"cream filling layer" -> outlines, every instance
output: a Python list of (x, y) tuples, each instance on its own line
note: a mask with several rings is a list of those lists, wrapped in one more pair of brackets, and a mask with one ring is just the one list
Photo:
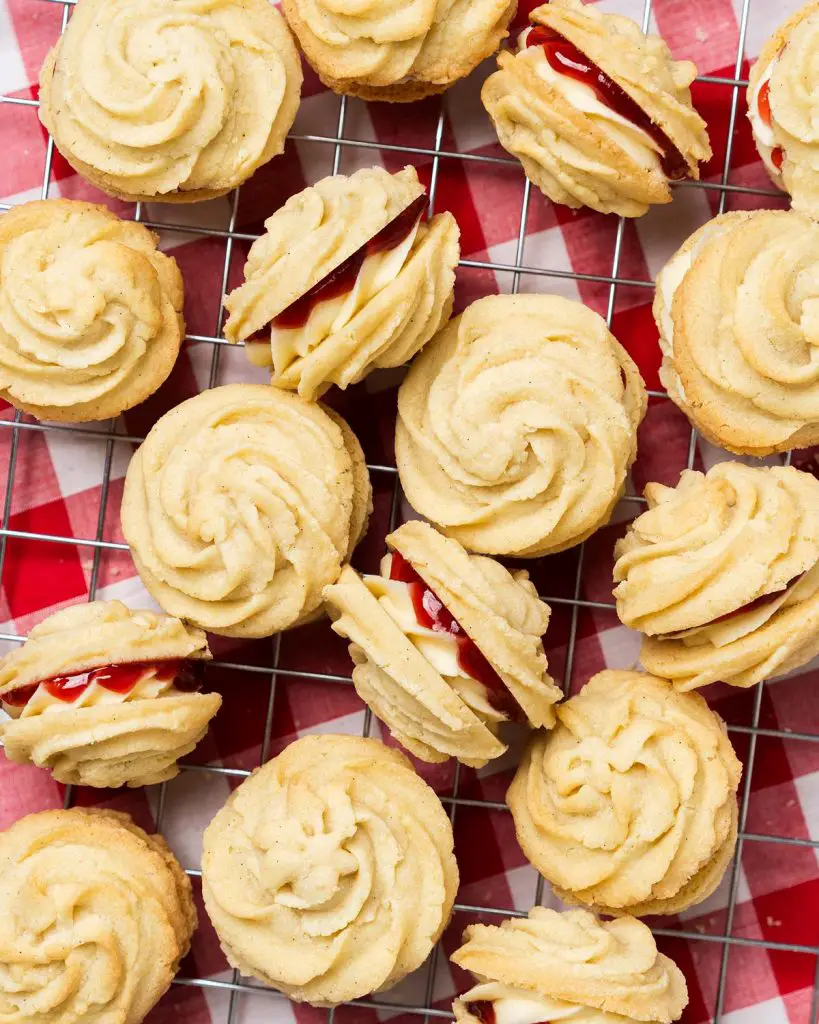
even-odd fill
[(388, 554), (381, 560), (380, 575), (364, 575), (362, 579), (370, 592), (417, 650), (446, 681), (468, 706), (485, 722), (500, 722), (505, 720), (503, 715), (493, 708), (487, 697), (486, 687), (478, 680), (464, 671), (458, 660), (458, 641), (451, 634), (430, 629), (418, 622), (408, 583), (389, 579), (393, 555)]
[(183, 692), (176, 689), (173, 679), (157, 679), (155, 669), (148, 669), (132, 689), (124, 693), (115, 692), (107, 689), (94, 682), (89, 685), (71, 702), (64, 701), (52, 695), (42, 683), (38, 687), (25, 706), (21, 708), (6, 704), (0, 700), (3, 710), (15, 719), (33, 717), (41, 714), (58, 713), (62, 711), (71, 711), (83, 708), (117, 704), (161, 697), (173, 696)]
[[(495, 982), (485, 982), (477, 985), (460, 997), (461, 1003), (492, 1002), (496, 1024), (543, 1024), (577, 1018), (590, 1011), (585, 1007), (560, 1000), (544, 997), (536, 993)], [(612, 1020), (618, 1019), (612, 1016)]]
[[(382, 290), (396, 279), (409, 261), (422, 224), (420, 219), (403, 241), (394, 248), (367, 256), (364, 260), (351, 290), (343, 295), (317, 303), (310, 312), (307, 322), (303, 326), (295, 328), (281, 328), (271, 325), (270, 343), (258, 342), (248, 343), (246, 347), (248, 358), (254, 365), (273, 366), (278, 375), (284, 374), (293, 362), (308, 355), (328, 337), (346, 328), (359, 312)], [(424, 224), (422, 239), (427, 231)]]
[(778, 145), (772, 125), (767, 124), (761, 115), (759, 108), (759, 95), (766, 83), (770, 82), (771, 77), (778, 60), (774, 59), (760, 76), (755, 85), (751, 90), (748, 97), (748, 111), (747, 115), (751, 123), (752, 131), (761, 157), (772, 177), (777, 180), (781, 180), (782, 176), (780, 171), (773, 162), (772, 155)]
[[(594, 120), (613, 142), (621, 148), (639, 164), (647, 170), (657, 170), (662, 174), (661, 151), (647, 133), (600, 100), (591, 87), (569, 76), (560, 74), (550, 64), (541, 47), (536, 46), (540, 53), (536, 67), (538, 76), (558, 91), (564, 99), (580, 112)], [(519, 48), (526, 49), (530, 27), (519, 36)]]

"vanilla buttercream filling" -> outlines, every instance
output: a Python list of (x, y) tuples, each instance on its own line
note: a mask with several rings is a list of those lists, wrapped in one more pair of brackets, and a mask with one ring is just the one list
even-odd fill
[(175, 676), (168, 678), (157, 678), (160, 665), (146, 669), (134, 686), (128, 692), (117, 692), (108, 689), (93, 681), (82, 689), (80, 684), (76, 689), (81, 690), (75, 698), (67, 701), (53, 695), (46, 687), (47, 680), (41, 682), (26, 704), (22, 707), (6, 704), (0, 696), (0, 707), (11, 717), (17, 719), (33, 717), (44, 714), (72, 711), (84, 708), (119, 704), (178, 695), (184, 692), (175, 688)]
[[(601, 101), (590, 86), (569, 76), (561, 74), (553, 68), (540, 46), (531, 47), (540, 51), (535, 70), (539, 77), (557, 90), (563, 98), (577, 110), (592, 119), (616, 145), (622, 149), (646, 170), (662, 172), (662, 153), (657, 145), (645, 131)], [(520, 35), (518, 42), (519, 49), (528, 49), (528, 38), (531, 26)]]
[(390, 579), (392, 555), (388, 553), (380, 562), (380, 575), (364, 575), (363, 580), (369, 591), (416, 649), (446, 681), (464, 702), (486, 723), (504, 722), (505, 716), (490, 704), (488, 690), (480, 681), (464, 671), (458, 659), (458, 641), (452, 634), (431, 629), (419, 623), (413, 602), (409, 583)]
[[(594, 1012), (581, 1005), (546, 997), (530, 991), (496, 982), (485, 982), (477, 985), (461, 996), (460, 1001), (464, 1004), (490, 1002), (494, 1011), (495, 1024), (551, 1024), (558, 1021), (569, 1020)], [(623, 1019), (609, 1014), (611, 1022)], [(605, 1022), (606, 1016), (601, 1013), (600, 1020)]]

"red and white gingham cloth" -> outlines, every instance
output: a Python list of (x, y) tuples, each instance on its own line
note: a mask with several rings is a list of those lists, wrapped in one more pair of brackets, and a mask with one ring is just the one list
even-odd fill
[[(764, 685), (734, 915), (728, 914), (729, 878), (710, 900), (677, 919), (661, 920), (660, 945), (685, 971), (691, 995), (686, 1024), (713, 1021), (727, 926), (731, 937), (722, 1017), (724, 1024), (810, 1024), (819, 942), (819, 829), (819, 743), (787, 734), (819, 734), (819, 675), (815, 669)], [(264, 737), (271, 673), (212, 668), (209, 678), (226, 699), (210, 733), (190, 761), (249, 770), (307, 731), (362, 732), (365, 711), (351, 686), (298, 674), (350, 675), (346, 647), (325, 622), (282, 636), (269, 737)], [(122, 542), (118, 509), (131, 443), (113, 444), (108, 495), (103, 487), (106, 441), (72, 432), (20, 430), (8, 529), (95, 539), (102, 508), (103, 540)], [(9, 538), (0, 593), (0, 633), (23, 634), (50, 611), (88, 598), (96, 567), (98, 597), (150, 604), (126, 552), (91, 547)], [(517, 165), (440, 159), (435, 208), (452, 210), (460, 225), (464, 260), (514, 266), (525, 181)], [(464, 906), (526, 910), (535, 900), (537, 878), (517, 845), (508, 812), (458, 804), (454, 823)], [(618, 219), (554, 206), (532, 189), (521, 264), (571, 274), (610, 276)], [(743, 0), (654, 0), (653, 21), (678, 56), (695, 60), (701, 74), (733, 78)], [(679, 243), (719, 210), (720, 190), (681, 186), (671, 204), (625, 225), (618, 275), (630, 281), (650, 281)], [(39, 66), (60, 32), (63, 6), (43, 0), (0, 0), (0, 95), (36, 99)], [(236, 230), (252, 233), (287, 197), (333, 170), (334, 145), (301, 139), (241, 189)], [(167, 785), (161, 827), (186, 869), (199, 867), (201, 832), (240, 777), (191, 770)], [(48, 142), (34, 106), (0, 103), (0, 196), (11, 205), (39, 197)], [(174, 253), (185, 277), (188, 334), (208, 337), (217, 332), (225, 238), (164, 231), (161, 245)], [(440, 103), (437, 99), (405, 107), (347, 102), (345, 138), (433, 150)], [(689, 426), (669, 400), (653, 398), (642, 430), (632, 493), (654, 479), (674, 484), (688, 457)], [(339, 1007), (335, 1024), (368, 1024), (387, 1019), (406, 1024), (424, 1019), (400, 1007), (430, 1005), (443, 1012), (467, 980), (439, 954), (429, 992), (426, 967), (378, 1000), (397, 1008)], [(639, 638), (619, 624), (613, 612), (585, 605), (578, 612), (572, 690), (601, 668), (633, 665)], [(478, 98), (491, 61), (445, 95), (442, 150), (503, 156)], [(392, 465), (394, 392), (370, 381), (332, 400), (357, 432), (373, 465)], [(579, 557), (578, 549), (537, 563), (533, 571), (541, 595), (557, 600), (546, 642), (553, 674), (560, 679), (565, 671), (572, 619), (571, 605)], [(649, 389), (658, 389), (659, 354), (648, 287), (618, 286), (612, 329), (639, 363)], [(189, 342), (164, 388), (126, 418), (122, 432), (142, 437), (161, 413), (209, 384), (214, 345)], [(63, 806), (64, 792), (44, 771), (11, 765), (0, 756), (0, 828), (28, 812)], [(153, 1024), (227, 1022), (230, 990), (177, 983), (148, 1019)], [(611, 603), (612, 546), (639, 506), (629, 502), (586, 544), (580, 599)], [(716, 186), (722, 179), (733, 91), (729, 84), (696, 83), (695, 102), (709, 123), (714, 153), (703, 180)], [(236, 999), (236, 1024), (325, 1021), (328, 1013), (252, 990)], [(339, 102), (309, 70), (294, 134), (333, 136), (337, 129)], [(757, 692), (715, 687), (705, 694), (728, 722), (737, 752), (747, 762)], [(740, 91), (728, 183), (765, 189), (771, 187), (753, 146)], [(192, 952), (182, 966), (182, 978), (233, 979), (203, 910)], [(145, 220), (226, 230), (232, 203), (226, 198), (205, 205), (144, 207)], [(372, 570), (380, 556), (390, 515), (394, 475), (374, 471), (375, 516), (355, 563)], [(479, 772), (461, 771), (457, 791), (460, 798), (501, 802), (516, 758), (509, 756)], [(153, 827), (158, 791), (82, 791), (74, 793), (75, 802), (128, 810), (145, 828)], [(523, 274), (520, 290), (557, 292), (607, 312), (608, 283)], [(745, 55), (753, 60), (765, 39), (799, 0), (750, 0)], [(458, 271), (457, 306), (514, 286), (512, 272), (472, 266)], [(395, 171), (410, 160), (429, 183), (433, 160), (376, 148), (344, 146), (341, 172), (378, 162)], [(134, 207), (107, 199), (76, 175), (55, 152), (49, 195), (104, 202), (131, 217)], [(215, 645), (222, 660), (261, 667), (273, 665), (274, 640), (239, 646)], [(263, 379), (239, 351), (220, 347), (215, 383)], [(454, 766), (418, 768), (444, 797), (453, 793)], [(728, 193), (726, 209), (786, 205), (778, 197)], [(12, 449), (12, 429), (0, 424), (0, 508)], [(642, 20), (643, 0), (601, 0), (600, 6)], [(471, 915), (459, 910), (444, 938), (444, 950), (451, 953)], [(229, 286), (240, 281), (247, 241), (233, 245)], [(725, 456), (707, 444), (698, 445), (697, 466), (708, 467)], [(14, 411), (4, 406), (0, 418), (10, 422)]]

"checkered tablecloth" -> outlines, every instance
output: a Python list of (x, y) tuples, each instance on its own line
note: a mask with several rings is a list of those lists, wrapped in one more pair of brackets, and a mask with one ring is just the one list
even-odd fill
[[(457, 308), (484, 294), (516, 290), (558, 292), (610, 315), (614, 332), (640, 364), (648, 388), (658, 393), (659, 351), (650, 309), (653, 276), (685, 236), (720, 210), (781, 206), (755, 153), (745, 114), (744, 88), (736, 88), (765, 39), (798, 0), (654, 0), (650, 18), (678, 56), (693, 59), (706, 79), (695, 85), (695, 102), (709, 123), (714, 153), (701, 184), (678, 187), (674, 202), (633, 223), (553, 206), (526, 186), (520, 168), (498, 147), (478, 95), (491, 61), (443, 97), (407, 107), (345, 102), (322, 88), (309, 68), (292, 142), (235, 196), (195, 206), (129, 205), (108, 200), (78, 177), (49, 145), (36, 111), (38, 69), (66, 17), (60, 0), (0, 0), (0, 192), (6, 205), (41, 197), (45, 171), (49, 196), (91, 199), (161, 228), (161, 245), (177, 258), (185, 278), (188, 340), (171, 377), (156, 396), (118, 422), (55, 430), (0, 408), (0, 509), (0, 632), (5, 650), (48, 612), (95, 596), (148, 605), (118, 526), (123, 478), (135, 444), (165, 410), (203, 388), (235, 380), (264, 380), (239, 351), (219, 344), (222, 290), (239, 282), (245, 253), (263, 219), (293, 193), (326, 174), (380, 163), (393, 171), (412, 161), (433, 192), (436, 210), (450, 209), (459, 220), (464, 264), (458, 272)], [(816, 1024), (815, 985), (819, 936), (819, 673), (811, 669), (747, 692), (714, 687), (706, 695), (727, 721), (746, 772), (738, 865), (711, 900), (676, 919), (657, 920), (660, 944), (683, 968), (691, 991), (686, 1024)], [(190, 759), (192, 766), (166, 787), (130, 792), (79, 790), (66, 794), (46, 773), (0, 761), (0, 828), (36, 809), (93, 803), (130, 812), (145, 828), (160, 827), (198, 886), (201, 831), (245, 772), (310, 730), (382, 734), (350, 686), (347, 649), (324, 622), (269, 640), (239, 646), (217, 640), (208, 682), (226, 698), (209, 736)], [(149, 1018), (152, 1024), (228, 1022), (372, 1024), (388, 1018), (402, 1024), (447, 1017), (452, 996), (466, 980), (447, 960), (468, 920), (527, 909), (537, 899), (557, 905), (520, 852), (503, 798), (517, 755), (513, 752), (480, 772), (418, 765), (452, 811), (462, 880), (454, 920), (431, 964), (371, 1004), (326, 1011), (297, 1006), (230, 972), (200, 903), (201, 925), (177, 983)], [(599, 668), (633, 666), (640, 640), (616, 621), (611, 596), (612, 547), (640, 502), (626, 499), (611, 523), (580, 548), (531, 565), (540, 592), (554, 607), (546, 642), (552, 673), (574, 691)], [(393, 467), (394, 376), (379, 376), (332, 399), (364, 443), (376, 496), (372, 525), (354, 560), (360, 568), (375, 568), (391, 518), (403, 511)], [(649, 479), (673, 483), (687, 462), (707, 468), (725, 455), (690, 436), (687, 420), (667, 399), (655, 393), (640, 433), (640, 453), (628, 491), (638, 495)], [(644, 0), (601, 0), (601, 7), (644, 19)]]

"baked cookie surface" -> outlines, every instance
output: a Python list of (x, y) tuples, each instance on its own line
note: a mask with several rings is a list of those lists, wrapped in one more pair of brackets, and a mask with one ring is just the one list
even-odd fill
[(451, 824), (436, 794), (416, 775), (406, 757), (373, 739), (326, 734), (301, 737), (240, 785), (205, 831), (202, 867), (204, 902), (230, 964), (284, 992), (291, 999), (321, 1006), (333, 1005), (391, 987), (424, 962), (448, 922), (458, 883)]
[(323, 588), (335, 580), (365, 530), (371, 506), (371, 487), (360, 445), (347, 424), (334, 412), (266, 385), (233, 384), (212, 388), (182, 403), (160, 419), (129, 463), (121, 510), (122, 528), (144, 585), (163, 609), (215, 633), (237, 637), (264, 637), (320, 615)]
[(355, 666), (352, 679), (359, 694), (396, 737), (415, 756), (432, 763), (454, 757), (477, 768), (508, 749), (497, 734), (500, 724), (511, 721), (549, 727), (555, 723), (553, 706), (562, 694), (550, 676), (541, 638), (548, 625), (550, 610), (539, 598), (525, 571), (512, 573), (491, 558), (468, 554), (457, 541), (445, 537), (426, 524), (416, 521), (406, 523), (386, 538), (389, 551), (382, 561), (380, 575), (360, 575), (346, 566), (338, 582), (324, 591), (335, 631), (351, 641), (350, 650)]
[(653, 308), (664, 356), (660, 376), (671, 398), (708, 440), (732, 453), (759, 456), (819, 444), (819, 359), (812, 313), (819, 290), (819, 224), (796, 212), (762, 210), (725, 214), (712, 219), (690, 237), (659, 273)]
[(308, 59), (325, 85), (337, 92), (358, 96), (365, 100), (401, 102), (412, 101), (441, 92), (471, 72), (485, 57), (493, 53), (507, 33), (507, 26), (516, 9), (515, 0), (407, 0), (401, 3), (387, 0), (283, 0), (283, 10)]
[(93, 1021), (97, 1024), (140, 1024), (169, 987), (188, 948), (197, 922), (190, 881), (160, 835), (147, 835), (128, 815), (106, 810), (77, 808), (29, 814), (0, 834), (0, 1012), (9, 1024), (61, 1024), (66, 1021)]
[(603, 921), (585, 909), (562, 912), (534, 906), (525, 918), (506, 919), (499, 925), (474, 924), (467, 927), (463, 937), (464, 944), (451, 955), (452, 962), (476, 975), (477, 984), (453, 1003), (456, 1021), (477, 1024), (488, 1021), (540, 1024), (567, 1019), (577, 1024), (633, 1024), (637, 1021), (669, 1023), (680, 1018), (689, 998), (684, 976), (672, 960), (658, 952), (653, 935), (645, 924), (628, 915), (613, 921)]
[(578, 694), (557, 708), (558, 725), (550, 732), (537, 732), (530, 741), (507, 795), (520, 845), (530, 862), (551, 882), (558, 896), (566, 902), (582, 904), (605, 914), (675, 914), (702, 901), (716, 889), (733, 855), (737, 836), (737, 792), (742, 772), (723, 723), (698, 694), (677, 693), (668, 681), (636, 672), (606, 670), (594, 675)]
[(32, 629), (26, 642), (0, 660), (0, 706), (11, 718), (0, 726), (6, 757), (13, 762), (47, 768), (60, 783), (107, 787), (153, 785), (178, 775), (177, 760), (194, 749), (222, 703), (219, 694), (200, 694), (201, 674), (197, 670), (210, 655), (204, 633), (176, 619), (145, 610), (132, 611), (118, 601), (97, 601), (69, 607), (49, 617)]
[(635, 520), (615, 547), (615, 595), (619, 617), (626, 625), (645, 634), (640, 660), (648, 671), (671, 680), (678, 690), (689, 690), (719, 681), (744, 688), (807, 663), (819, 652), (819, 480), (792, 467), (751, 467), (726, 461), (705, 473), (684, 471), (676, 488), (651, 483), (644, 489), (649, 509)]
[(145, 400), (166, 380), (177, 357), (184, 332), (182, 278), (175, 260), (157, 250), (157, 237), (140, 224), (121, 220), (104, 206), (64, 199), (51, 199), (18, 205), (0, 217), (0, 395), (14, 406), (41, 419), (80, 422), (111, 418)]
[(372, 369), (399, 366), (409, 360), (448, 319), (452, 309), (455, 270), (459, 257), (459, 229), (451, 213), (438, 214), (425, 222), (426, 195), (413, 166), (392, 175), (380, 166), (328, 177), (295, 196), (265, 222), (266, 233), (252, 245), (244, 271), (246, 281), (225, 298), (230, 315), (224, 329), (228, 341), (247, 341), (251, 361), (272, 366), (272, 383), (313, 401), (332, 384), (344, 388), (364, 378)]
[(299, 104), (302, 74), (298, 53), (282, 16), (267, 0), (139, 0), (80, 0), (62, 37), (47, 57), (40, 74), (40, 117), (60, 152), (82, 176), (106, 193), (128, 200), (199, 201), (220, 196), (245, 181), (257, 168), (281, 152)]
[(697, 72), (693, 62), (673, 60), (665, 40), (655, 35), (646, 35), (634, 21), (621, 15), (603, 13), (596, 5), (578, 0), (555, 0), (531, 12), (531, 26), (519, 37), (516, 50), (502, 51), (498, 58), (499, 70), (485, 81), (481, 97), (503, 147), (520, 160), (529, 179), (553, 202), (631, 217), (641, 217), (651, 205), (671, 202), (670, 181), (686, 177), (699, 178), (699, 165), (712, 156), (705, 123), (693, 107), (689, 88)]
[(637, 367), (597, 314), (579, 303), (554, 295), (499, 295), (479, 299), (446, 326), (419, 354), (399, 390), (395, 457), (406, 497), (417, 511), (472, 552), (537, 557), (577, 545), (607, 521), (622, 492), (628, 470), (636, 455), (636, 432), (646, 410), (647, 396)]
[(768, 40), (750, 71), (747, 95), (748, 114), (756, 146), (773, 182), (791, 195), (793, 208), (815, 217), (819, 216), (819, 133), (816, 120), (819, 115), (818, 85), (814, 54), (819, 43), (819, 2), (813, 0), (787, 19)]

